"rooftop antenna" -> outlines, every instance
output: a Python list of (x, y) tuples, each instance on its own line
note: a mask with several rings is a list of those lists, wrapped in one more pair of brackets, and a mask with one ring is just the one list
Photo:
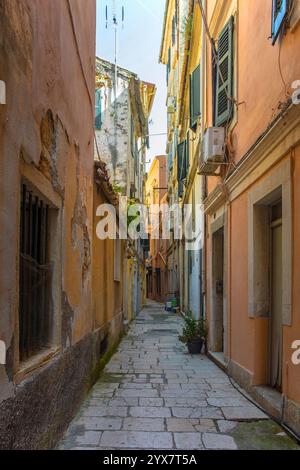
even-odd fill
[[(117, 8), (117, 0), (112, 0), (112, 25), (114, 29), (114, 67), (115, 71), (114, 86), (114, 92), (115, 100), (116, 102), (117, 92), (117, 88), (118, 58), (118, 25), (119, 27)], [(105, 9), (106, 25), (106, 29), (108, 29), (109, 21), (109, 15), (108, 8), (107, 4)], [(122, 6), (121, 14), (122, 28), (123, 30), (124, 28), (125, 12), (124, 6)]]

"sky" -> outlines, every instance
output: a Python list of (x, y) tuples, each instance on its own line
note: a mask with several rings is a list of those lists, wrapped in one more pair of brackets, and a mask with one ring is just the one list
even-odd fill
[[(167, 122), (166, 107), (166, 75), (165, 66), (158, 63), (162, 33), (165, 4), (165, 0), (115, 0), (117, 15), (119, 21), (118, 34), (118, 65), (136, 73), (142, 80), (153, 83), (158, 87), (150, 119), (152, 122), (149, 129), (150, 134), (157, 134), (166, 133)], [(97, 27), (96, 52), (98, 56), (109, 61), (114, 61), (114, 30), (112, 24), (112, 12), (113, 0), (97, 0)], [(150, 149), (146, 160), (151, 161), (155, 155), (165, 154), (166, 146), (166, 135), (150, 137)], [(124, 30), (121, 25), (122, 11), (122, 6), (124, 6), (125, 15)], [(106, 29), (105, 6), (108, 5), (108, 28)]]

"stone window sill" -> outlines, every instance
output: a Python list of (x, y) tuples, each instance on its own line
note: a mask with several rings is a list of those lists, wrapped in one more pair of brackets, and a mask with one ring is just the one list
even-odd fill
[(20, 363), (19, 368), (14, 377), (14, 381), (18, 386), (21, 382), (29, 377), (34, 373), (35, 373), (40, 369), (47, 365), (51, 360), (59, 354), (61, 348), (55, 347), (56, 348), (51, 348), (44, 350), (31, 358), (24, 362)]

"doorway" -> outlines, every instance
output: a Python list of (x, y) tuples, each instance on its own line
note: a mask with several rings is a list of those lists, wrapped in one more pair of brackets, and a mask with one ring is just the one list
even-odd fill
[(213, 234), (212, 243), (212, 274), (213, 320), (213, 352), (224, 352), (224, 346), (225, 342), (224, 333), (225, 330), (224, 323), (224, 254), (224, 226)]
[(282, 201), (280, 201), (270, 207), (271, 216), (270, 227), (270, 262), (270, 277), (271, 311), (269, 323), (269, 382), (270, 386), (281, 392), (282, 388), (282, 364), (283, 336), (282, 325), (283, 321), (282, 312), (282, 273), (283, 267), (282, 244)]

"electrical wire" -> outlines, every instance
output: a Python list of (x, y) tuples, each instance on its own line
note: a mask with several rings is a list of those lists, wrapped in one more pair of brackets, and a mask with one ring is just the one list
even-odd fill
[(279, 71), (282, 82), (284, 86), (286, 98), (289, 98), (290, 94), (289, 94), (287, 85), (285, 80), (284, 77), (281, 64), (281, 58), (282, 42), (280, 42), (279, 48), (278, 61)]

